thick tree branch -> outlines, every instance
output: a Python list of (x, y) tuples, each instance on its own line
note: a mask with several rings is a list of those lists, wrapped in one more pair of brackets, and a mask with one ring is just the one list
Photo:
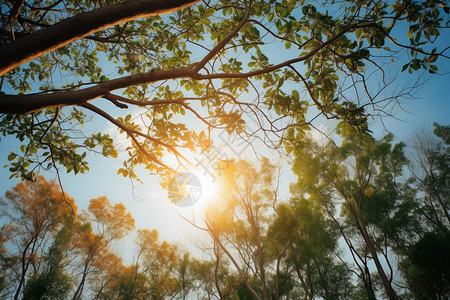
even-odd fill
[(170, 79), (193, 76), (193, 71), (188, 69), (157, 71), (146, 73), (132, 75), (100, 83), (94, 86), (80, 90), (60, 92), (47, 94), (13, 95), (0, 95), (0, 113), (18, 113), (22, 114), (40, 110), (47, 107), (73, 105), (77, 105), (97, 98), (104, 97), (112, 91), (130, 86)]
[(131, 0), (129, 1), (73, 16), (47, 28), (12, 42), (0, 48), (0, 76), (17, 67), (48, 52), (52, 51), (70, 43), (105, 28), (140, 18), (165, 14), (187, 7), (199, 1), (200, 0)]

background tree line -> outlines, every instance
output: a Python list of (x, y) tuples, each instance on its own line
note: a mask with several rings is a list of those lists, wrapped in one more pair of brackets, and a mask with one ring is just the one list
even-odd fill
[(158, 239), (157, 230), (137, 229), (133, 248), (131, 265), (124, 264), (120, 255), (114, 252), (114, 244), (134, 230), (134, 220), (123, 204), (111, 204), (106, 197), (92, 199), (87, 211), (78, 212), (74, 199), (62, 192), (57, 184), (40, 176), (35, 182), (22, 182), (6, 193), (2, 203), (2, 224), (0, 246), (0, 297), (10, 299), (229, 299), (446, 299), (450, 294), (450, 252), (449, 183), (450, 127), (435, 124), (434, 135), (423, 131), (409, 145), (395, 143), (391, 134), (378, 140), (367, 134), (356, 131), (341, 136), (339, 144), (331, 140), (322, 143), (307, 136), (293, 151), (297, 151), (292, 167), (299, 180), (291, 186), (291, 199), (279, 200), (279, 169), (265, 158), (256, 166), (244, 161), (234, 162), (222, 177), (222, 188), (227, 190), (207, 208), (204, 224), (194, 224), (209, 235), (202, 245), (202, 257), (195, 257), (186, 250)]

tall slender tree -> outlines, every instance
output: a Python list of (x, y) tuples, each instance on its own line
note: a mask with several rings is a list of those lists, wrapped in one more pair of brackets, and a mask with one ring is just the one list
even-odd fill
[(68, 219), (65, 224), (56, 235), (45, 257), (44, 263), (44, 267), (41, 273), (36, 274), (27, 281), (23, 295), (23, 299), (31, 299), (36, 300), (48, 298), (53, 298), (62, 299), (67, 297), (72, 287), (72, 282), (71, 278), (64, 269), (65, 265), (63, 261), (64, 257), (64, 245), (69, 243), (69, 239), (71, 238), (70, 229), (72, 218)]
[(416, 133), (411, 144), (413, 149), (411, 163), (411, 169), (420, 192), (420, 203), (417, 213), (421, 221), (421, 234), (417, 240), (405, 250), (400, 268), (410, 289), (410, 295), (417, 298), (444, 299), (450, 295), (450, 271), (449, 273), (450, 258), (448, 254), (450, 247), (450, 229), (449, 208), (450, 200), (448, 191), (450, 180), (449, 158), (450, 154), (450, 126), (434, 124), (434, 135), (429, 131), (422, 130)]
[(417, 218), (411, 217), (416, 207), (414, 193), (409, 184), (402, 179), (407, 161), (403, 149), (405, 145), (401, 143), (392, 146), (393, 135), (389, 135), (378, 141), (366, 134), (354, 133), (346, 135), (340, 147), (331, 142), (322, 146), (310, 139), (301, 144), (298, 149), (299, 155), (295, 162), (293, 170), (299, 176), (298, 187), (302, 194), (308, 194), (319, 203), (328, 214), (328, 218), (334, 221), (360, 270), (359, 275), (370, 295), (376, 297), (373, 279), (370, 273), (369, 261), (373, 263), (380, 279), (386, 296), (391, 299), (398, 299), (398, 293), (393, 287), (394, 273), (394, 268), (390, 253), (399, 247), (406, 247), (411, 237), (417, 237), (414, 235)]
[(130, 231), (134, 229), (135, 223), (134, 219), (122, 203), (112, 205), (106, 197), (101, 197), (90, 200), (89, 213), (79, 219), (75, 227), (71, 242), (75, 250), (75, 258), (78, 263), (75, 271), (77, 284), (74, 292), (72, 296), (72, 300), (77, 300), (82, 298), (83, 292), (91, 276), (103, 268), (101, 261), (103, 261), (114, 256), (109, 253), (109, 246), (115, 241), (119, 240), (129, 233)]
[(277, 216), (272, 208), (276, 206), (278, 200), (276, 191), (278, 187), (276, 168), (265, 157), (261, 163), (259, 171), (244, 160), (237, 162), (226, 172), (224, 182), (225, 190), (218, 198), (218, 203), (213, 204), (207, 214), (205, 222), (209, 233), (214, 242), (238, 272), (241, 283), (237, 290), (239, 297), (248, 297), (258, 299), (270, 299), (274, 297), (278, 299), (290, 291), (288, 283), (290, 279), (280, 268), (280, 261), (285, 255), (290, 240), (279, 241), (278, 245), (282, 245), (277, 256), (270, 252), (271, 241), (268, 235), (270, 220)]
[(61, 226), (65, 216), (76, 212), (76, 207), (72, 198), (62, 192), (58, 184), (53, 181), (48, 181), (40, 175), (35, 182), (22, 182), (18, 184), (11, 190), (6, 192), (6, 199), (1, 201), (2, 214), (6, 219), (2, 226), (3, 246), (9, 250), (1, 252), (2, 266), (9, 276), (9, 280), (14, 277), (14, 287), (13, 298), (18, 299), (21, 297), (26, 281), (32, 276), (42, 270), (46, 247), (48, 247), (51, 242), (52, 237), (57, 233)]

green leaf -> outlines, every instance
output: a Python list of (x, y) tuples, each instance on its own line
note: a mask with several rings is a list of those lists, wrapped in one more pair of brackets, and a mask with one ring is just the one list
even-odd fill
[(402, 72), (406, 70), (409, 66), (409, 63), (408, 63), (404, 65), (403, 64), (402, 71)]
[(297, 90), (293, 90), (292, 92), (292, 96), (294, 100), (299, 101), (300, 97), (299, 92)]
[(438, 55), (430, 55), (429, 58), (429, 62), (431, 63), (435, 62), (438, 58)]

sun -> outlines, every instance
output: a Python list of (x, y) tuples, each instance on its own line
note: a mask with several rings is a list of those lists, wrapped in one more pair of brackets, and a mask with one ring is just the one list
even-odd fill
[(210, 174), (204, 172), (198, 171), (194, 171), (193, 173), (199, 180), (201, 184), (201, 192), (200, 201), (205, 203), (209, 201), (210, 201), (218, 196), (218, 189), (219, 187), (218, 182), (218, 178)]
[[(168, 189), (169, 199), (173, 203), (179, 208), (180, 212), (184, 212), (186, 209), (190, 208), (198, 213), (203, 213), (205, 208), (211, 203), (219, 199), (222, 189), (223, 174), (216, 172), (215, 165), (208, 165), (192, 166), (194, 165), (180, 167), (178, 159), (173, 155), (169, 155), (162, 160), (166, 164), (177, 170), (178, 174), (175, 175), (170, 181)], [(183, 154), (183, 156), (190, 161), (199, 161), (195, 158), (193, 153), (188, 152)]]

